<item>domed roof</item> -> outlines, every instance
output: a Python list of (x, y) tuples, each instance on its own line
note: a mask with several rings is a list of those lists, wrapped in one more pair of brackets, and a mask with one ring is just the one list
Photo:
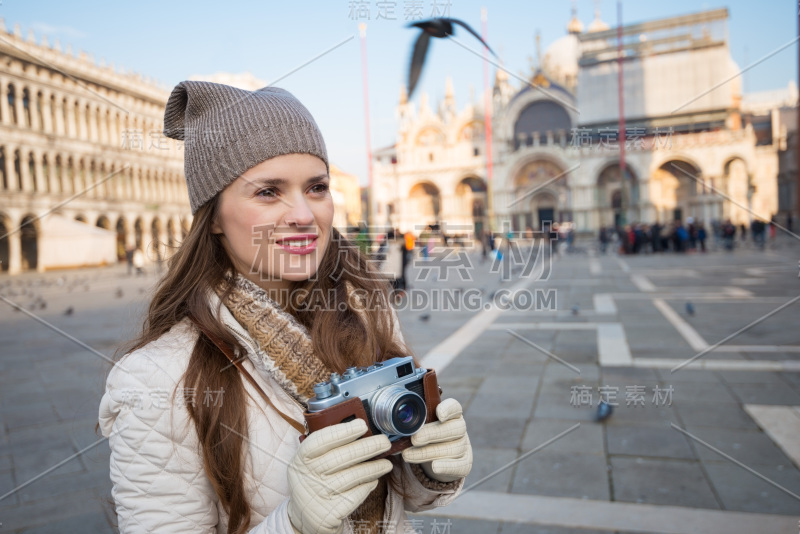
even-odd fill
[(573, 12), (573, 18), (568, 22), (567, 29), (568, 33), (573, 34), (578, 34), (583, 32), (584, 28), (583, 24), (577, 17)]
[(604, 31), (610, 29), (610, 27), (608, 24), (601, 20), (600, 15), (599, 9), (595, 11), (595, 19), (589, 24), (588, 28), (588, 32), (595, 32)]
[(578, 74), (578, 63), (580, 56), (580, 43), (577, 34), (571, 33), (561, 37), (552, 43), (546, 50), (542, 62), (542, 69), (547, 76), (557, 83), (570, 88), (573, 86)]

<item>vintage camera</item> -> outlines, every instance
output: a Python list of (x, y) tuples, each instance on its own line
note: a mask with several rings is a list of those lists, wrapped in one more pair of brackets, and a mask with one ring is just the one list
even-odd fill
[(305, 417), (310, 432), (332, 425), (360, 418), (366, 421), (369, 429), (365, 436), (384, 434), (394, 443), (388, 455), (410, 446), (410, 436), (416, 433), (425, 423), (436, 420), (435, 410), (440, 401), (440, 391), (434, 371), (415, 366), (413, 356), (394, 358), (365, 367), (349, 367), (343, 375), (332, 373), (329, 380), (314, 385), (315, 398), (310, 399)]

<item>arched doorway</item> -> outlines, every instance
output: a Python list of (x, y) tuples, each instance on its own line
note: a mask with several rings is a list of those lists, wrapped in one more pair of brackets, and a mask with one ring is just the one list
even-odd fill
[(650, 199), (654, 203), (658, 220), (663, 223), (668, 223), (674, 221), (684, 221), (690, 216), (696, 219), (702, 219), (703, 215), (698, 196), (699, 184), (702, 180), (700, 168), (684, 160), (672, 160), (664, 163), (653, 173), (650, 186)]
[(134, 226), (135, 248), (139, 249), (143, 251), (143, 222), (141, 217), (136, 219)]
[(599, 212), (600, 226), (612, 226), (617, 227), (640, 220), (639, 207), (639, 190), (638, 179), (629, 166), (625, 166), (625, 180), (623, 180), (619, 163), (613, 163), (604, 167), (598, 176), (596, 184), (596, 195), (595, 204)]
[(126, 243), (127, 227), (127, 223), (124, 217), (120, 216), (117, 221), (116, 226), (117, 254), (119, 262), (126, 260)]
[(718, 193), (715, 194), (712, 211), (715, 217), (723, 220), (730, 219), (735, 225), (750, 224), (752, 210), (748, 211), (745, 207), (751, 208), (752, 195), (756, 192), (745, 161), (740, 158), (734, 158), (726, 162), (724, 169), (723, 183), (719, 185), (718, 191), (727, 195), (728, 199)]
[(173, 218), (170, 218), (167, 223), (167, 244), (170, 256), (176, 244), (175, 236), (176, 234), (175, 223)]
[(190, 229), (190, 222), (188, 217), (184, 217), (182, 218), (181, 219), (181, 225), (180, 223), (181, 231), (181, 239), (184, 240), (188, 234)]
[(39, 231), (38, 226), (35, 221), (35, 217), (31, 215), (27, 215), (22, 220), (20, 225), (21, 259), (21, 267), (23, 271), (28, 270), (36, 270), (38, 265), (38, 241)]
[(420, 225), (434, 224), (438, 222), (440, 211), (441, 198), (439, 190), (436, 186), (428, 182), (420, 182), (412, 187), (409, 193), (409, 199), (410, 207), (409, 214), (412, 220), (416, 221)]
[(515, 174), (513, 182), (514, 190), (514, 199), (510, 206), (512, 211), (511, 216), (512, 230), (516, 232), (526, 231), (529, 227), (535, 231), (542, 230), (542, 222), (562, 222), (571, 220), (570, 203), (570, 192), (567, 182), (568, 176), (562, 168), (552, 161), (545, 159), (537, 159), (525, 165)]
[(86, 216), (82, 214), (79, 214), (75, 216), (75, 220), (86, 224), (87, 220)]
[(9, 238), (8, 236), (10, 224), (8, 223), (9, 219), (4, 215), (0, 213), (0, 272), (8, 272), (10, 265), (10, 251)]
[(2, 190), (10, 190), (10, 178), (6, 172), (6, 162), (5, 147), (0, 147), (0, 175), (2, 175)]
[(551, 227), (553, 222), (557, 222), (557, 212), (558, 200), (554, 193), (546, 191), (536, 193), (530, 201), (528, 213), (526, 213), (526, 225), (524, 229), (520, 227), (517, 231), (527, 230), (528, 227), (534, 230), (540, 230), (547, 227)]
[(151, 231), (153, 255), (156, 261), (160, 262), (164, 257), (163, 248), (161, 242), (162, 224), (160, 219), (156, 217), (153, 220), (151, 224)]
[(107, 230), (110, 230), (111, 226), (111, 224), (107, 216), (103, 215), (99, 216), (96, 222), (96, 226)]
[(487, 209), (487, 190), (486, 183), (481, 178), (473, 177), (466, 177), (459, 182), (456, 187), (456, 198), (458, 218), (461, 221), (469, 221), (475, 236), (480, 236), (486, 224), (485, 217)]

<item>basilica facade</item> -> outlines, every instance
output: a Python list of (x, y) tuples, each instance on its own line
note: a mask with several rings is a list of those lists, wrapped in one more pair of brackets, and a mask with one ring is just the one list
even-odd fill
[[(779, 153), (786, 150), (787, 130), (783, 111), (796, 106), (797, 92), (793, 86), (768, 99), (742, 96), (740, 71), (731, 58), (727, 38), (727, 9), (720, 9), (622, 27), (622, 95), (620, 99), (617, 30), (603, 23), (598, 14), (586, 30), (574, 13), (565, 35), (550, 45), (528, 76), (515, 76), (501, 68), (496, 71), (489, 115), (479, 100), (457, 109), (453, 85), (448, 80), (444, 100), (434, 109), (423, 93), (418, 108), (401, 93), (397, 111), (399, 122), (396, 144), (375, 152), (375, 210), (379, 223), (417, 232), (427, 224), (445, 225), (453, 233), (508, 228), (518, 231), (541, 228), (549, 222), (570, 222), (579, 233), (595, 233), (599, 228), (639, 222), (668, 224), (676, 220), (730, 221), (746, 225), (754, 218), (769, 220), (778, 210)], [(489, 148), (485, 138), (485, 118), (490, 115), (492, 142)], [(491, 149), (491, 178), (487, 171), (487, 151)], [(624, 109), (625, 129), (620, 128), (620, 104)]]

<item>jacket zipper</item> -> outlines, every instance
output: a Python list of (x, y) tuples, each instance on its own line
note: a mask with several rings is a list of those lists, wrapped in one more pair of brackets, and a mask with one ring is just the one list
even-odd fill
[[(392, 506), (394, 498), (393, 493), (393, 491), (391, 487), (389, 487), (388, 506), (387, 522), (389, 521), (393, 521), (392, 512)], [(387, 534), (385, 533), (380, 533), (379, 531), (379, 534)]]

